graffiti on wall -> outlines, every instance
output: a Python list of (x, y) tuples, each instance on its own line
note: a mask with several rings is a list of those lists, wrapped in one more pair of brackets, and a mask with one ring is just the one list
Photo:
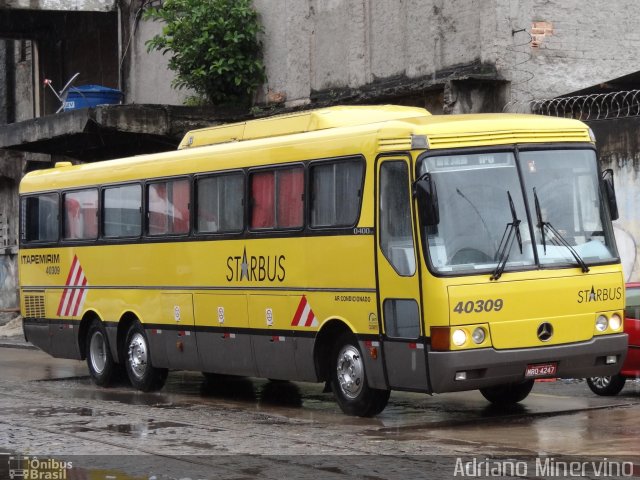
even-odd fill
[(638, 239), (640, 239), (640, 210), (636, 207), (640, 205), (639, 173), (633, 162), (622, 162), (617, 165), (613, 165), (616, 195), (620, 217), (614, 224), (614, 228), (617, 245), (622, 262), (625, 281), (640, 281), (640, 257), (638, 253)]
[(17, 304), (17, 268), (15, 258), (15, 256), (5, 255), (0, 255), (0, 308), (14, 308)]

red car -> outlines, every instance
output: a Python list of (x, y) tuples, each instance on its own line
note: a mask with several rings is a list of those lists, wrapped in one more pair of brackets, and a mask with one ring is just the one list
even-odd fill
[(628, 283), (626, 286), (626, 303), (625, 310), (624, 331), (629, 335), (629, 343), (627, 356), (625, 361), (619, 374), (613, 376), (601, 377), (592, 377), (587, 379), (587, 383), (590, 389), (595, 393), (599, 395), (610, 396), (618, 394), (622, 389), (627, 378), (635, 378), (640, 377), (640, 283)]

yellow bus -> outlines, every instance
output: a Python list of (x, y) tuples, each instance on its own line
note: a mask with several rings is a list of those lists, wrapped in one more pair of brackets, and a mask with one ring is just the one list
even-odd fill
[(491, 403), (514, 403), (526, 398), (536, 378), (608, 376), (619, 371), (628, 343), (623, 330), (624, 281), (610, 221), (617, 214), (611, 174), (600, 175), (592, 132), (578, 120), (505, 114), (431, 116), (425, 109), (395, 106), (355, 106), (320, 109), (192, 131), (185, 136), (177, 151), (80, 165), (61, 164), (25, 175), (20, 187), (21, 215), (19, 274), (25, 337), (55, 357), (85, 359), (94, 382), (106, 387), (123, 369), (134, 387), (146, 391), (162, 388), (169, 370), (195, 370), (206, 374), (249, 376), (298, 381), (328, 382), (343, 412), (366, 417), (383, 411), (392, 389), (432, 393), (479, 389)]

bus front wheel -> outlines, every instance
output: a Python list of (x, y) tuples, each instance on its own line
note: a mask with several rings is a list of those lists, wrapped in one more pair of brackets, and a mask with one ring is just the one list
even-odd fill
[(105, 387), (109, 386), (117, 379), (118, 373), (118, 366), (115, 362), (111, 354), (107, 338), (106, 332), (100, 320), (94, 319), (90, 324), (86, 338), (86, 360), (90, 374), (95, 384)]
[(338, 404), (344, 413), (349, 415), (365, 417), (373, 416), (381, 412), (386, 407), (391, 391), (369, 388), (367, 381), (363, 358), (356, 339), (352, 334), (345, 333), (339, 337), (331, 354), (330, 373), (330, 383)]
[(168, 373), (167, 369), (153, 367), (149, 345), (144, 331), (140, 324), (136, 322), (130, 328), (127, 334), (125, 349), (127, 374), (132, 385), (139, 390), (147, 392), (152, 391), (159, 390), (164, 386)]
[(495, 386), (493, 387), (481, 388), (480, 391), (485, 398), (493, 404), (504, 405), (514, 404), (523, 400), (528, 396), (532, 389), (534, 384), (534, 380), (525, 380), (525, 381), (518, 383)]

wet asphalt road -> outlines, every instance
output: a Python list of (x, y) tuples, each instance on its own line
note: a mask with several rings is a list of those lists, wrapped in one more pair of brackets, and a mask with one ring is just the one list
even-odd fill
[[(632, 462), (635, 476), (640, 474), (640, 382), (630, 381), (619, 396), (607, 398), (594, 396), (583, 381), (538, 382), (529, 398), (509, 410), (492, 408), (477, 391), (431, 396), (394, 391), (386, 411), (371, 420), (344, 416), (322, 385), (268, 381), (260, 379), (238, 379), (206, 382), (199, 373), (173, 372), (161, 393), (141, 393), (124, 384), (107, 390), (92, 385), (83, 362), (54, 359), (36, 350), (0, 348), (0, 454), (41, 459), (66, 459), (73, 464), (66, 478), (80, 479), (247, 478), (395, 478), (451, 478), (474, 458), (534, 463), (538, 458), (583, 458), (589, 461)], [(542, 476), (531, 466), (526, 472), (516, 470), (514, 477), (536, 478)], [(0, 479), (8, 478), (4, 460), (0, 459)], [(591, 471), (591, 478), (602, 478)]]

